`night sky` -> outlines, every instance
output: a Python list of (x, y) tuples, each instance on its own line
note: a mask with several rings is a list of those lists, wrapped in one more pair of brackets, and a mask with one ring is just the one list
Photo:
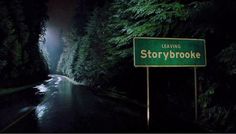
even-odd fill
[(57, 28), (61, 28), (64, 30), (62, 31), (67, 31), (70, 26), (71, 20), (74, 14), (74, 12), (76, 5), (76, 0), (49, 0), (48, 7), (49, 22), (48, 25)]

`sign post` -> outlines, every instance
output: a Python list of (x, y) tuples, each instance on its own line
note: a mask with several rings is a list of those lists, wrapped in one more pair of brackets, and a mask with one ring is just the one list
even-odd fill
[(197, 39), (175, 38), (163, 38), (143, 37), (135, 37), (133, 40), (134, 62), (134, 66), (137, 67), (146, 67), (147, 71), (147, 124), (149, 128), (150, 113), (150, 109), (149, 80), (149, 67), (193, 67), (194, 69), (194, 90), (195, 95), (194, 99), (195, 103), (195, 120), (197, 120), (198, 111), (197, 108), (197, 71), (197, 67), (205, 67), (206, 65), (206, 53), (205, 40), (203, 39)]
[(197, 98), (198, 94), (197, 90), (198, 92), (197, 87), (197, 69), (198, 68), (194, 67), (194, 84), (195, 94), (194, 92), (195, 96), (195, 106), (194, 104), (195, 108), (195, 121), (197, 121), (198, 117), (198, 105)]
[(147, 75), (147, 125), (149, 129), (150, 114), (150, 96), (149, 83), (149, 67), (147, 67), (146, 69), (147, 73), (146, 71)]

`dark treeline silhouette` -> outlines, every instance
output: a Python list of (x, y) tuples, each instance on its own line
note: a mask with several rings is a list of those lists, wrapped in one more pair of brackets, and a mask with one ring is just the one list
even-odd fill
[[(213, 132), (235, 132), (236, 110), (235, 89), (236, 75), (236, 21), (234, 18), (236, 15), (236, 0), (230, 0), (159, 0), (100, 0), (96, 1), (92, 0), (77, 0), (77, 6), (71, 29), (69, 32), (63, 34), (60, 41), (65, 46), (57, 66), (57, 72), (68, 76), (88, 86), (97, 94), (122, 100), (129, 101), (144, 107), (146, 100), (146, 79), (145, 68), (134, 68), (133, 63), (133, 58), (132, 39), (139, 36), (160, 37), (191, 38), (201, 38), (206, 40), (207, 52), (207, 67), (203, 68), (198, 68), (198, 79), (199, 95), (198, 99), (199, 113), (199, 118), (197, 122), (194, 122), (194, 111), (193, 68), (150, 68), (150, 75), (151, 105), (151, 127), (153, 131), (173, 132), (180, 131), (199, 131), (203, 130)], [(46, 78), (48, 73), (48, 67), (39, 49), (39, 41), (44, 41), (43, 37), (45, 30), (45, 23), (48, 19), (47, 14), (47, 0), (8, 0), (0, 2), (0, 87), (12, 87), (32, 83)]]
[(39, 45), (39, 40), (43, 40), (43, 36), (45, 29), (44, 25), (48, 18), (47, 15), (47, 5), (46, 7), (47, 0), (5, 0), (0, 2), (0, 77), (1, 75), (0, 83), (0, 87), (10, 87), (22, 85), (32, 83), (46, 78), (48, 73), (48, 69), (47, 64), (42, 56), (40, 52)]
[[(199, 121), (196, 123), (208, 131), (219, 132), (235, 132), (235, 95), (236, 52), (235, 37), (236, 23), (234, 17), (236, 14), (236, 2), (233, 0), (208, 0), (204, 1), (200, 0), (186, 0), (182, 1), (174, 0), (132, 0), (128, 1), (124, 0), (110, 0), (96, 1), (78, 0), (78, 7), (75, 14), (74, 23), (70, 31), (64, 37), (65, 48), (58, 65), (58, 72), (66, 75), (89, 86), (95, 91), (122, 95), (137, 100), (142, 103), (145, 103), (145, 91), (145, 68), (133, 68), (132, 42), (132, 38), (138, 36), (165, 37), (202, 38), (206, 40), (208, 64), (206, 68), (202, 68), (198, 69), (199, 92)], [(193, 122), (193, 98), (194, 94), (193, 85), (193, 70), (190, 68), (169, 68), (161, 69), (151, 69), (151, 95), (152, 99), (153, 113), (159, 113), (159, 117), (166, 117), (166, 121), (168, 122), (167, 116), (172, 115), (179, 119), (189, 122)], [(165, 127), (169, 128), (167, 122)]]

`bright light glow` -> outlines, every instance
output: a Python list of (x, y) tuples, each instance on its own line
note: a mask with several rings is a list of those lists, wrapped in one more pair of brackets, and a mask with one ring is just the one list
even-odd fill
[(58, 31), (53, 28), (53, 27), (48, 25), (46, 29), (47, 29), (45, 34), (46, 42), (46, 46), (49, 47), (55, 47), (57, 45), (58, 41)]
[(52, 24), (47, 24), (45, 35), (45, 40), (46, 38), (44, 45), (43, 43), (43, 48), (46, 49), (47, 54), (43, 54), (48, 56), (43, 56), (46, 57), (47, 57), (48, 60), (47, 60), (51, 73), (56, 73), (57, 67), (58, 62), (60, 58), (60, 56), (63, 50), (63, 43), (62, 39), (63, 33), (60, 27), (53, 26)]

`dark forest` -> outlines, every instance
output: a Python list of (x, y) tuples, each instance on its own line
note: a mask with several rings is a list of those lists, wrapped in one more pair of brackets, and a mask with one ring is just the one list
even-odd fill
[[(71, 22), (66, 31), (58, 30), (60, 48), (53, 48), (49, 50), (45, 47), (47, 24), (50, 19), (48, 12), (48, 0), (1, 0), (0, 5), (0, 113), (0, 118), (4, 117), (7, 111), (21, 110), (27, 106), (29, 113), (15, 125), (8, 125), (13, 121), (25, 114), (16, 114), (12, 112), (14, 116), (5, 118), (0, 122), (0, 132), (236, 132), (236, 93), (235, 89), (236, 75), (236, 19), (236, 1), (232, 0), (134, 0), (127, 1), (123, 0), (75, 0), (76, 5)], [(197, 68), (198, 106), (198, 119), (194, 121), (194, 87), (193, 68), (186, 67), (180, 68), (150, 68), (150, 127), (146, 123), (146, 96), (146, 68), (134, 68), (133, 51), (133, 37), (153, 37), (186, 38), (205, 39), (207, 56), (207, 67)], [(41, 117), (31, 117), (39, 114), (37, 109), (53, 99), (55, 94), (55, 103), (53, 102), (51, 107), (60, 107), (65, 113), (57, 111), (59, 115), (48, 112), (48, 117), (44, 124), (40, 126)], [(53, 127), (50, 122), (62, 122), (64, 120), (53, 116), (65, 117), (65, 123), (60, 123)], [(61, 92), (65, 93), (69, 97), (59, 98)], [(61, 52), (53, 55), (50, 51), (57, 50)], [(102, 110), (105, 106), (109, 112)], [(50, 57), (54, 63), (49, 63)], [(46, 91), (41, 91), (42, 85)], [(69, 119), (70, 114), (75, 116)], [(15, 102), (21, 103), (16, 106)], [(69, 83), (69, 80), (76, 84)], [(55, 86), (49, 83), (54, 82)]]

